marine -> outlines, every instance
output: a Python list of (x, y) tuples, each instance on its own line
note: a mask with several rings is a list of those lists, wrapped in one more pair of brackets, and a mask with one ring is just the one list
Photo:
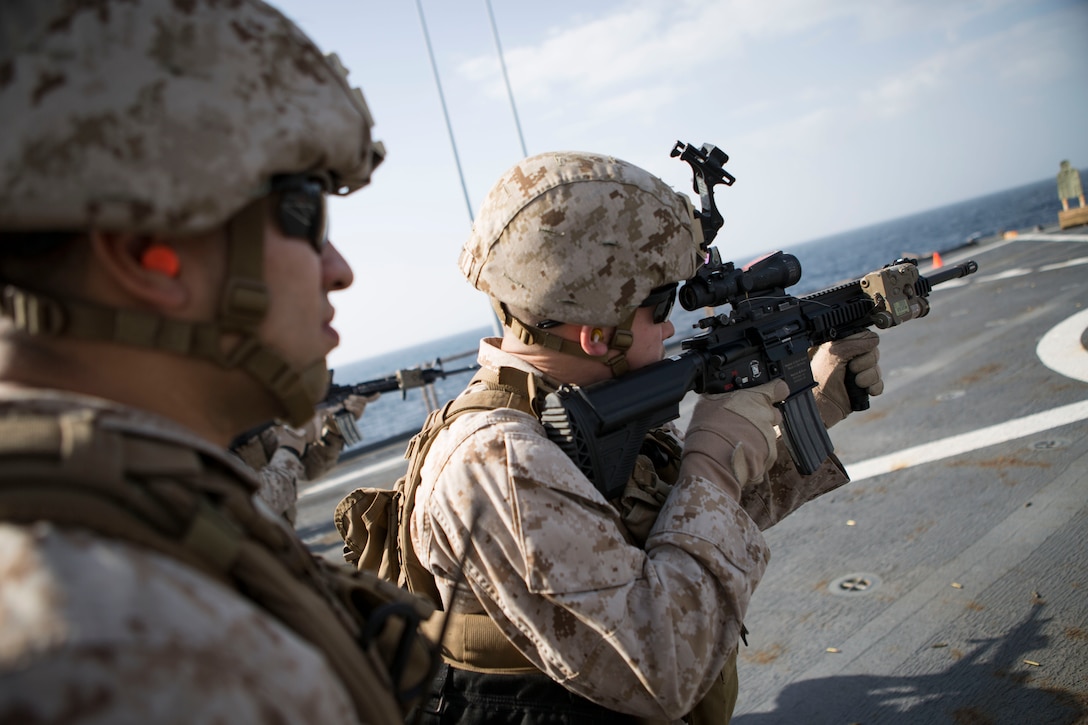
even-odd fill
[[(625, 375), (663, 358), (665, 341), (676, 332), (669, 318), (679, 282), (692, 276), (702, 262), (702, 229), (689, 200), (640, 167), (599, 153), (555, 152), (524, 158), (505, 173), (487, 195), (460, 258), (460, 271), (474, 287), (488, 295), (503, 326), (503, 336), (481, 341), (478, 373), (458, 399), (433, 414), (409, 448), (409, 474), (397, 485), (391, 535), (379, 528), (357, 536), (363, 508), (373, 517), (374, 492), (357, 491), (342, 502), (336, 513), (352, 559), (432, 598), (442, 611), (431, 634), (441, 638), (444, 663), (419, 714), (424, 723), (727, 722), (737, 696), (736, 657), (750, 600), (771, 555), (762, 533), (801, 505), (849, 480), (834, 457), (809, 477), (798, 474), (776, 431), (787, 386), (781, 381), (730, 393), (700, 396), (685, 432), (670, 425), (650, 432), (623, 495), (608, 501), (562, 449), (549, 439), (539, 419), (542, 397), (564, 383), (584, 386)], [(871, 395), (883, 391), (876, 334), (864, 333), (812, 351), (817, 403), (825, 426), (837, 424), (850, 410), (843, 381), (848, 369)], [(372, 551), (376, 544), (400, 543), (395, 553)]]
[(351, 395), (335, 406), (320, 410), (310, 421), (299, 427), (282, 424), (261, 425), (256, 432), (246, 432), (231, 442), (230, 450), (258, 474), (260, 482), (257, 494), (272, 510), (294, 525), (297, 518), (299, 485), (301, 481), (311, 481), (321, 477), (337, 464), (346, 442), (338, 416), (346, 414), (356, 421), (362, 416), (367, 404), (380, 396), (376, 393), (368, 396)]
[(333, 569), (311, 555), (286, 523), (255, 498), (257, 477), (225, 448), (234, 435), (272, 418), (297, 427), (312, 419), (329, 382), (325, 356), (337, 345), (330, 294), (351, 285), (354, 273), (327, 236), (326, 195), (351, 193), (365, 186), (385, 154), (362, 93), (348, 82), (346, 71), (277, 10), (258, 0), (173, 2), (169, 0), (9, 0), (0, 5), (0, 372), (0, 722), (146, 723), (241, 722), (399, 723), (430, 666), (428, 649), (415, 628), (431, 607), (372, 576)]

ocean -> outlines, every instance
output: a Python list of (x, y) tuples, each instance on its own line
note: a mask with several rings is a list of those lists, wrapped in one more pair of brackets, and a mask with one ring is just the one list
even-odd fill
[[(802, 266), (802, 280), (789, 290), (796, 295), (808, 294), (859, 277), (903, 256), (927, 257), (935, 251), (942, 253), (964, 245), (972, 238), (986, 239), (1010, 230), (1030, 230), (1056, 226), (1059, 207), (1055, 179), (1046, 180), (838, 234), (796, 244), (782, 250), (797, 256)], [(480, 338), (494, 334), (489, 326), (482, 327), (348, 364), (334, 371), (334, 381), (343, 385), (388, 376), (403, 368), (443, 366), (447, 371), (473, 365)], [(423, 425), (428, 409), (420, 389), (385, 394), (369, 406), (358, 425), (363, 436), (362, 449), (384, 440), (412, 435)], [(436, 398), (441, 404), (457, 395), (465, 386), (471, 374), (461, 373), (435, 382)], [(672, 319), (678, 331), (673, 341), (691, 336), (693, 324), (702, 316), (701, 311), (689, 312), (676, 305)], [(732, 260), (740, 266), (759, 254), (749, 258)], [(1081, 170), (1082, 176), (1088, 178), (1088, 170)]]

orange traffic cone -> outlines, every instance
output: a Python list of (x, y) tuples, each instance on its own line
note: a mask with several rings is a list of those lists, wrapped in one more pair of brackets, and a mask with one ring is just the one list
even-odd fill
[(943, 266), (943, 261), (941, 257), (940, 253), (935, 251), (932, 257), (932, 264), (933, 268), (939, 268)]

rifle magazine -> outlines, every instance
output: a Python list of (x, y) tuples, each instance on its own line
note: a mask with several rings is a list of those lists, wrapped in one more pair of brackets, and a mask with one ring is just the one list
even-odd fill
[(779, 405), (783, 415), (783, 424), (786, 442), (798, 470), (804, 475), (809, 475), (816, 471), (833, 451), (834, 447), (820, 416), (811, 389), (806, 389), (802, 393), (792, 396)]

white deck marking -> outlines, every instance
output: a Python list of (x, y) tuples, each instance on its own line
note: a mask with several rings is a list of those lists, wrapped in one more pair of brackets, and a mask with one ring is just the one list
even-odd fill
[(1088, 264), (1088, 257), (1079, 257), (1062, 262), (1043, 266), (1038, 269), (1041, 272), (1051, 271), (1076, 266), (1084, 264)]
[(351, 480), (373, 473), (392, 469), (405, 463), (405, 459), (401, 456), (394, 455), (387, 459), (362, 468), (354, 469), (323, 481), (319, 484), (310, 487), (299, 493), (298, 498), (302, 498), (340, 487)]
[(1002, 272), (989, 275), (985, 275), (974, 277), (972, 281), (976, 283), (981, 283), (1006, 279), (1015, 277), (1024, 276), (1032, 274), (1034, 270), (1031, 268), (1025, 268), (1021, 267), (1007, 270)]
[(893, 453), (859, 462), (846, 464), (847, 471), (854, 482), (891, 472), (941, 460), (1077, 422), (1088, 418), (1088, 400), (1085, 400), (951, 437), (897, 451)]
[(1080, 340), (1082, 332), (1088, 327), (1088, 310), (1084, 310), (1067, 319), (1047, 332), (1039, 342), (1036, 349), (1037, 356), (1048, 368), (1065, 376), (1088, 383), (1088, 352)]
[(1078, 242), (1083, 243), (1088, 242), (1088, 234), (1055, 234), (1025, 233), (1014, 237), (1010, 237), (1007, 241), (1031, 241), (1054, 242)]
[[(1085, 400), (951, 437), (901, 450), (893, 453), (846, 465), (852, 481), (856, 481), (890, 472), (937, 461), (1074, 423), (1088, 418), (1088, 400)], [(1038, 344), (1036, 352), (1043, 364), (1058, 373), (1088, 383), (1088, 352), (1080, 342), (1081, 333), (1088, 325), (1088, 309), (1070, 317), (1047, 332)]]

